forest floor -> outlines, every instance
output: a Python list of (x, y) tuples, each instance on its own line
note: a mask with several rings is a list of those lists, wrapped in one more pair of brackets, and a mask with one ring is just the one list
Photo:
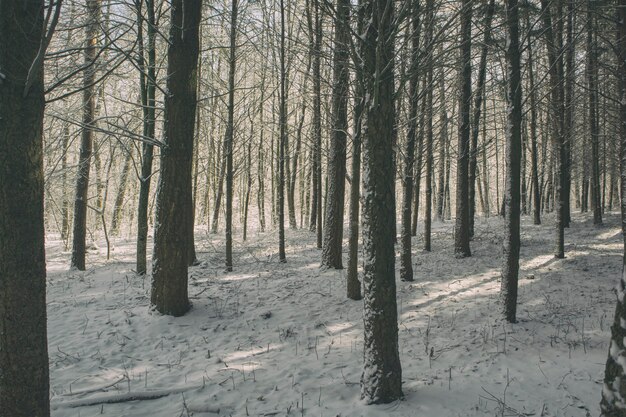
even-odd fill
[(149, 311), (150, 278), (134, 274), (134, 241), (128, 237), (115, 239), (111, 259), (107, 262), (105, 245), (89, 252), (87, 272), (68, 271), (70, 254), (52, 234), (48, 238), (48, 310), (52, 416), (309, 416), (313, 417), (358, 416), (464, 417), (469, 416), (597, 416), (615, 302), (614, 289), (621, 272), (622, 239), (617, 214), (608, 214), (603, 227), (593, 227), (590, 217), (576, 214), (566, 234), (566, 259), (553, 258), (554, 219), (548, 215), (541, 226), (533, 226), (531, 216), (523, 217), (518, 324), (503, 323), (498, 302), (503, 220), (478, 218), (471, 258), (453, 258), (453, 222), (435, 223), (432, 253), (421, 251), (421, 238), (414, 239), (415, 282), (398, 282), (399, 343), (405, 400), (386, 405), (368, 406), (361, 401), (359, 384), (363, 355), (362, 302), (346, 300), (343, 271), (319, 269), (320, 250), (316, 249), (314, 236), (306, 230), (287, 230), (287, 264), (277, 263), (277, 233), (258, 233), (245, 242), (235, 241), (235, 272), (224, 273), (223, 235), (208, 235), (205, 228), (197, 228), (196, 243), (200, 264), (189, 269), (189, 293), (194, 307), (185, 317), (173, 318)]

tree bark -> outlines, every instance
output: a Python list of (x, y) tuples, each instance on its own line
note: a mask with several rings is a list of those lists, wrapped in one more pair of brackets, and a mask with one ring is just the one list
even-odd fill
[[(611, 328), (611, 340), (606, 364), (601, 403), (601, 417), (624, 417), (626, 413), (626, 405), (624, 401), (626, 397), (626, 380), (625, 369), (621, 364), (626, 354), (626, 329), (623, 325), (626, 320), (626, 307), (624, 297), (626, 293), (626, 199), (620, 199), (622, 227), (624, 243), (622, 274), (618, 287), (614, 322)], [(621, 177), (620, 186), (621, 196), (626, 195), (626, 0), (619, 0), (617, 10), (617, 39), (616, 46), (618, 66), (617, 74), (619, 89), (619, 127), (620, 149), (620, 171)]]
[(127, 150), (126, 156), (122, 170), (117, 195), (114, 203), (114, 207), (111, 228), (111, 234), (116, 236), (119, 232), (119, 228), (122, 218), (122, 211), (127, 188), (129, 174), (132, 162), (132, 154), (133, 148), (131, 145)]
[[(541, 189), (539, 185), (538, 159), (537, 136), (537, 121), (536, 98), (534, 79), (534, 62), (532, 50), (532, 45), (530, 36), (527, 37), (528, 63), (528, 70), (530, 106), (530, 128), (531, 150), (531, 173), (533, 204), (533, 221), (535, 225), (541, 225)], [(530, 20), (528, 16), (526, 22), (528, 27), (530, 27)]]
[(508, 79), (507, 100), (508, 107), (507, 118), (506, 168), (505, 207), (505, 229), (503, 249), (504, 257), (501, 292), (503, 300), (503, 311), (505, 319), (511, 323), (516, 322), (516, 315), (519, 263), (520, 239), (520, 186), (521, 152), (522, 90), (520, 68), (519, 29), (518, 5), (517, 0), (507, 0), (507, 50), (506, 55)]
[(0, 82), (0, 414), (13, 417), (46, 417), (50, 416), (49, 391), (49, 372), (47, 342), (45, 245), (43, 147), (44, 87), (43, 65), (39, 66), (38, 59), (43, 60), (44, 48), (40, 49), (44, 36), (44, 2), (40, 0), (0, 2), (0, 60), (2, 64)]
[[(474, 237), (475, 210), (476, 204), (475, 192), (476, 188), (477, 174), (478, 139), (479, 133), (482, 105), (485, 92), (486, 69), (487, 65), (488, 46), (491, 41), (491, 29), (493, 17), (495, 10), (495, 0), (490, 0), (487, 7), (485, 18), (484, 35), (480, 59), (477, 84), (475, 94), (473, 109), (473, 116), (471, 122), (471, 139), (470, 150), (469, 173), (469, 229), (470, 237)], [(484, 192), (488, 192), (487, 187)]]
[(432, 85), (433, 83), (433, 68), (432, 43), (434, 32), (434, 0), (426, 0), (426, 20), (427, 24), (425, 36), (425, 44), (430, 48), (428, 56), (425, 63), (426, 69), (426, 100), (425, 133), (426, 168), (425, 171), (425, 190), (424, 237), (424, 251), (431, 251), (432, 204), (433, 155), (433, 109), (432, 111), (433, 97)]
[(87, 0), (86, 45), (84, 51), (84, 62), (85, 68), (83, 78), (83, 104), (81, 142), (78, 171), (76, 185), (73, 227), (73, 242), (71, 262), (71, 267), (81, 271), (85, 271), (87, 212), (87, 206), (89, 182), (89, 175), (94, 133), (93, 128), (95, 108), (95, 88), (94, 84), (96, 68), (95, 62), (97, 58), (96, 53), (98, 38), (100, 7), (100, 0)]
[(279, 262), (286, 262), (284, 223), (284, 199), (285, 177), (285, 161), (287, 138), (286, 123), (287, 125), (286, 90), (286, 58), (285, 39), (286, 35), (285, 28), (285, 11), (284, 0), (280, 0), (280, 26), (281, 30), (280, 35), (280, 88), (279, 121), (280, 127), (279, 150), (279, 167), (278, 190), (278, 214)]
[(335, 34), (333, 60), (332, 120), (328, 169), (328, 196), (326, 200), (325, 225), (321, 264), (325, 267), (339, 269), (343, 269), (342, 258), (343, 227), (345, 192), (346, 160), (346, 151), (348, 124), (349, 53), (350, 34), (349, 19), (350, 0), (337, 0), (336, 5)]
[(455, 244), (455, 257), (466, 257), (471, 256), (470, 243), (470, 226), (469, 177), (470, 130), (471, 84), (471, 34), (472, 0), (463, 0), (461, 16), (461, 48), (459, 65), (461, 69), (459, 76), (461, 95), (459, 103), (459, 116), (457, 170), (456, 205)]
[(168, 64), (164, 120), (164, 146), (161, 150), (161, 167), (157, 195), (151, 302), (160, 313), (176, 316), (180, 316), (186, 313), (190, 307), (188, 296), (188, 234), (190, 207), (192, 203), (191, 186), (191, 173), (193, 152), (197, 88), (197, 65), (199, 50), (199, 24), (201, 16), (201, 0), (173, 0), (171, 10), (170, 42), (168, 48)]
[(228, 118), (225, 135), (226, 177), (226, 213), (225, 236), (225, 255), (226, 271), (233, 271), (232, 239), (233, 227), (232, 223), (233, 199), (233, 183), (234, 179), (233, 164), (234, 117), (235, 80), (236, 64), (237, 17), (238, 13), (238, 0), (231, 0), (231, 21), (230, 36), (228, 86), (229, 90), (228, 97)]
[(563, 103), (564, 99), (562, 81), (562, 73), (558, 70), (563, 67), (559, 63), (558, 48), (553, 31), (551, 12), (548, 0), (541, 0), (541, 6), (544, 23), (545, 35), (548, 52), (549, 71), (550, 81), (550, 109), (552, 130), (551, 134), (554, 147), (554, 154), (557, 159), (557, 179), (555, 182), (555, 191), (554, 206), (556, 213), (556, 238), (555, 257), (560, 258), (564, 258), (564, 232), (565, 218), (563, 209), (564, 205), (563, 200), (565, 197), (564, 188), (566, 180), (566, 172), (565, 167), (566, 159), (563, 134), (564, 128), (564, 107)]
[[(147, 46), (147, 74), (143, 50), (143, 20), (139, 1), (138, 8), (138, 41), (140, 50), (139, 59), (140, 82), (142, 91), (143, 135), (149, 140), (153, 140), (155, 136), (155, 125), (156, 55), (155, 40), (156, 26), (154, 0), (146, 0), (148, 41)], [(136, 271), (140, 276), (147, 273), (147, 246), (148, 224), (148, 210), (153, 162), (153, 145), (146, 143), (142, 143), (142, 158), (137, 221), (138, 232), (137, 236)]]
[(597, 63), (595, 37), (595, 13), (592, 0), (588, 0), (587, 25), (587, 72), (588, 84), (589, 116), (590, 132), (592, 155), (591, 160), (592, 170), (591, 183), (592, 191), (593, 221), (595, 225), (602, 225), (601, 189), (600, 185), (599, 146), (598, 104), (597, 79)]
[(409, 78), (409, 122), (404, 162), (404, 171), (401, 234), (400, 277), (402, 281), (413, 281), (412, 252), (411, 225), (414, 180), (413, 176), (415, 171), (414, 164), (419, 101), (419, 94), (418, 90), (419, 76), (420, 6), (418, 0), (412, 0), (411, 5), (411, 64)]
[(368, 25), (364, 35), (363, 66), (367, 83), (366, 116), (363, 147), (363, 182), (364, 192), (363, 203), (364, 281), (364, 368), (361, 378), (361, 397), (368, 403), (388, 403), (402, 398), (402, 373), (399, 356), (395, 272), (394, 229), (393, 224), (395, 220), (393, 186), (394, 181), (392, 147), (394, 132), (394, 87), (393, 62), (394, 23), (394, 9), (392, 0), (371, 0), (365, 3)]

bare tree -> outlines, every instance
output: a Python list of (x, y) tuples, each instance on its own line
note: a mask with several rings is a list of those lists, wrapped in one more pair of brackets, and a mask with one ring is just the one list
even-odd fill
[(460, 257), (471, 256), (470, 243), (470, 225), (469, 176), (470, 137), (471, 129), (470, 121), (471, 109), (471, 24), (473, 0), (463, 0), (461, 15), (461, 47), (459, 67), (459, 83), (461, 94), (459, 102), (458, 154), (457, 161), (456, 212), (455, 235), (455, 256)]
[(50, 3), (44, 19), (45, 2), (41, 0), (24, 2), (0, 2), (0, 196), (0, 297), (0, 411), (3, 415), (15, 417), (50, 417), (46, 303), (46, 272), (45, 249), (43, 147), (44, 87), (43, 59), (59, 15), (61, 2)]
[(363, 186), (364, 190), (362, 214), (364, 253), (364, 368), (361, 378), (361, 396), (367, 403), (388, 403), (402, 398), (402, 373), (398, 349), (398, 334), (395, 271), (394, 230), (395, 216), (394, 180), (392, 150), (394, 134), (394, 68), (392, 64), (394, 57), (394, 41), (397, 22), (394, 18), (394, 0), (369, 0), (362, 5), (366, 10), (366, 24), (362, 51), (364, 74), (366, 78), (366, 113), (363, 140)]
[(96, 92), (95, 83), (98, 37), (98, 32), (100, 25), (100, 0), (87, 0), (87, 21), (85, 25), (86, 32), (84, 54), (83, 97), (82, 127), (79, 166), (76, 183), (73, 228), (73, 240), (71, 264), (72, 268), (84, 271), (85, 269), (88, 194), (89, 178), (94, 135), (95, 98)]
[(201, 0), (173, 0), (171, 7), (170, 41), (168, 47), (168, 71), (165, 101), (164, 128), (164, 146), (161, 151), (159, 184), (157, 188), (155, 238), (153, 258), (151, 302), (160, 313), (176, 316), (180, 316), (186, 313), (190, 307), (188, 296), (188, 233), (190, 209), (192, 202), (191, 174), (193, 151), (197, 88), (196, 87), (197, 65), (199, 50), (199, 24), (201, 16)]
[(520, 180), (522, 143), (521, 138), (522, 110), (522, 92), (520, 62), (518, 0), (507, 0), (506, 6), (507, 40), (506, 60), (507, 64), (507, 102), (508, 106), (507, 119), (506, 142), (505, 230), (503, 246), (504, 262), (502, 269), (502, 283), (501, 290), (503, 301), (505, 319), (512, 323), (516, 322), (517, 291), (518, 283), (520, 239)]

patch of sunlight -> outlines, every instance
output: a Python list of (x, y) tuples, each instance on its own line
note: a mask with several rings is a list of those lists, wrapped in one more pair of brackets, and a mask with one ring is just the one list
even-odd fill
[(246, 350), (238, 350), (231, 353), (227, 355), (222, 358), (225, 363), (240, 361), (248, 358), (257, 356), (272, 352), (273, 351), (279, 350), (282, 345), (276, 345), (270, 344), (267, 346), (259, 346)]
[(231, 282), (242, 281), (250, 279), (254, 279), (258, 277), (257, 275), (251, 275), (247, 274), (249, 275), (225, 275), (220, 279), (223, 281), (227, 281)]
[(554, 254), (551, 253), (547, 254), (543, 254), (522, 262), (520, 262), (520, 269), (534, 269), (544, 265), (554, 260), (555, 259)]
[(612, 228), (604, 232), (597, 235), (597, 239), (606, 240), (610, 239), (615, 237), (617, 233), (620, 233), (617, 230)]

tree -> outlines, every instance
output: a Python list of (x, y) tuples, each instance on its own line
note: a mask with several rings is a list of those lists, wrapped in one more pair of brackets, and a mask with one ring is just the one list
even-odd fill
[[(560, 48), (554, 35), (552, 19), (552, 14), (548, 0), (541, 0), (541, 8), (544, 25), (544, 34), (546, 42), (549, 68), (550, 105), (551, 134), (554, 151), (554, 155), (557, 159), (557, 177), (555, 183), (555, 191), (554, 206), (556, 214), (556, 238), (555, 257), (564, 259), (564, 230), (566, 217), (564, 212), (565, 206), (564, 202), (567, 176), (566, 162), (567, 158), (563, 135), (564, 129), (564, 95), (562, 79), (562, 57), (558, 52)], [(556, 19), (560, 22), (560, 15)]]
[(96, 92), (95, 82), (98, 36), (98, 32), (100, 25), (100, 0), (87, 0), (87, 21), (85, 25), (86, 34), (84, 51), (83, 96), (82, 128), (78, 175), (77, 174), (75, 197), (73, 228), (73, 239), (71, 267), (81, 271), (85, 271), (87, 217), (89, 180), (94, 133), (95, 99)]
[[(532, 48), (531, 37), (527, 35), (528, 66), (528, 77), (529, 83), (528, 87), (530, 100), (529, 102), (530, 110), (530, 123), (531, 153), (531, 173), (532, 189), (533, 211), (533, 220), (535, 225), (541, 224), (541, 189), (539, 181), (538, 158), (537, 135), (537, 116), (536, 95), (534, 81), (533, 57)], [(527, 15), (526, 26), (530, 28), (530, 19)]]
[[(361, 178), (361, 155), (364, 111), (365, 109), (365, 80), (362, 66), (357, 56), (354, 57), (355, 79), (354, 88), (355, 88), (353, 112), (354, 131), (352, 138), (351, 181), (350, 196), (348, 266), (346, 276), (347, 285), (346, 287), (348, 299), (359, 300), (362, 298), (361, 289), (361, 283), (358, 276), (358, 252), (360, 196)], [(357, 21), (356, 26), (357, 33), (362, 33), (365, 25), (365, 8), (359, 4), (357, 15)]]
[(364, 74), (366, 78), (366, 114), (363, 136), (363, 205), (362, 212), (364, 263), (364, 368), (361, 378), (361, 396), (367, 403), (387, 403), (402, 398), (402, 372), (399, 356), (395, 272), (394, 229), (394, 182), (392, 148), (394, 133), (394, 75), (393, 70), (395, 27), (393, 0), (369, 0), (362, 6), (366, 8), (366, 24), (362, 51)]
[[(601, 417), (626, 417), (626, 404), (624, 400), (626, 396), (626, 371), (622, 365), (626, 352), (624, 341), (626, 337), (626, 328), (622, 325), (626, 320), (626, 308), (624, 296), (626, 292), (626, 200), (621, 198), (621, 209), (622, 229), (624, 240), (622, 275), (617, 288), (617, 299), (613, 325), (611, 327), (611, 340), (605, 368), (605, 372), (601, 403)], [(626, 195), (626, 0), (619, 0), (617, 8), (617, 35), (616, 50), (618, 66), (617, 73), (619, 92), (619, 123), (620, 155), (621, 163), (620, 170), (621, 177), (620, 186), (622, 195)]]
[(508, 106), (507, 117), (506, 145), (505, 229), (503, 249), (504, 255), (504, 262), (502, 270), (502, 285), (501, 290), (503, 301), (505, 319), (512, 323), (516, 322), (517, 291), (518, 283), (520, 239), (520, 180), (522, 144), (521, 139), (522, 105), (522, 91), (520, 69), (519, 27), (518, 6), (517, 0), (507, 0), (506, 6), (507, 10), (506, 20), (507, 26), (507, 48), (506, 55), (508, 84), (507, 89), (507, 102)]
[(322, 43), (322, 15), (320, 8), (319, 0), (312, 0), (314, 12), (313, 16), (315, 31), (313, 57), (313, 102), (312, 131), (313, 135), (312, 154), (312, 189), (310, 227), (310, 231), (316, 232), (317, 240), (317, 247), (322, 249), (322, 169), (321, 165), (322, 161), (322, 137), (321, 114), (321, 65)]
[(232, 0), (231, 11), (230, 45), (229, 49), (228, 98), (228, 118), (224, 142), (225, 147), (226, 167), (226, 220), (225, 231), (226, 261), (226, 270), (231, 272), (233, 267), (232, 246), (232, 231), (233, 191), (233, 182), (234, 178), (233, 167), (233, 150), (234, 128), (234, 106), (235, 84), (236, 60), (237, 19), (238, 9), (238, 0)]
[(287, 101), (286, 96), (287, 80), (285, 39), (286, 35), (285, 26), (285, 11), (284, 0), (280, 0), (280, 87), (279, 122), (280, 126), (279, 135), (279, 167), (278, 190), (278, 208), (279, 262), (286, 262), (284, 221), (285, 217), (285, 197), (285, 160), (287, 140)]
[(592, 200), (594, 225), (602, 225), (602, 213), (600, 179), (599, 133), (598, 118), (597, 63), (595, 39), (595, 12), (592, 0), (588, 0), (587, 25), (587, 73), (589, 101), (589, 118), (592, 155), (591, 161), (592, 169), (591, 185), (592, 189)]
[(138, 204), (137, 227), (136, 272), (141, 275), (146, 274), (147, 266), (148, 206), (151, 182), (154, 146), (148, 142), (154, 141), (155, 133), (156, 51), (155, 39), (156, 27), (154, 0), (146, 0), (147, 22), (147, 69), (144, 54), (143, 25), (143, 15), (141, 9), (142, 1), (137, 1), (139, 59), (138, 65), (140, 81), (143, 121), (143, 135), (148, 141), (142, 144), (142, 158)]
[[(43, 141), (44, 91), (43, 59), (59, 15), (61, 2), (50, 5), (44, 22), (44, 2), (40, 0), (0, 2), (0, 371), (0, 411), (3, 415), (15, 417), (46, 417), (50, 415), (49, 392), (49, 372), (47, 338), (44, 203)], [(51, 27), (44, 33), (49, 21)]]
[[(481, 117), (481, 113), (485, 91), (485, 84), (488, 50), (488, 46), (491, 41), (491, 29), (493, 17), (495, 10), (495, 0), (490, 0), (487, 6), (485, 20), (483, 44), (482, 44), (478, 74), (478, 80), (474, 100), (471, 130), (470, 156), (469, 167), (469, 208), (470, 236), (474, 235), (475, 212), (476, 200), (475, 195), (476, 185), (480, 186), (480, 181), (477, 182), (477, 168), (478, 140)], [(487, 186), (484, 192), (488, 194)]]
[(348, 125), (349, 49), (350, 36), (349, 17), (350, 0), (337, 0), (336, 7), (335, 33), (333, 59), (332, 123), (332, 132), (330, 140), (330, 150), (328, 168), (328, 196), (326, 200), (326, 206), (324, 236), (322, 251), (322, 266), (338, 269), (342, 269), (342, 251), (346, 164), (346, 150)]
[(426, 79), (425, 106), (426, 113), (425, 118), (425, 149), (426, 153), (425, 180), (425, 188), (424, 239), (424, 251), (431, 251), (432, 204), (433, 152), (433, 111), (432, 107), (433, 101), (433, 45), (432, 47), (434, 32), (434, 0), (427, 0), (425, 7), (426, 16), (425, 29), (425, 44), (428, 49), (428, 53), (425, 64)]
[(418, 64), (420, 32), (420, 13), (419, 0), (412, 0), (411, 5), (411, 64), (409, 84), (409, 123), (407, 135), (405, 155), (403, 186), (401, 237), (400, 278), (404, 281), (413, 281), (411, 233), (411, 226), (414, 180), (413, 176), (415, 171), (414, 166), (419, 100), (418, 87), (419, 77)]
[(168, 50), (168, 65), (164, 115), (164, 144), (161, 150), (159, 181), (156, 200), (156, 218), (153, 261), (151, 302), (160, 313), (176, 316), (180, 316), (186, 313), (190, 307), (188, 296), (188, 234), (190, 207), (192, 203), (191, 176), (194, 136), (197, 88), (196, 80), (199, 49), (199, 27), (202, 0), (173, 0), (171, 8), (171, 23)]
[(471, 127), (470, 123), (471, 105), (471, 36), (472, 0), (463, 0), (461, 15), (461, 42), (459, 84), (461, 92), (459, 103), (459, 116), (457, 170), (456, 205), (455, 240), (455, 256), (460, 257), (471, 256), (470, 243), (470, 230), (469, 171), (470, 135)]

